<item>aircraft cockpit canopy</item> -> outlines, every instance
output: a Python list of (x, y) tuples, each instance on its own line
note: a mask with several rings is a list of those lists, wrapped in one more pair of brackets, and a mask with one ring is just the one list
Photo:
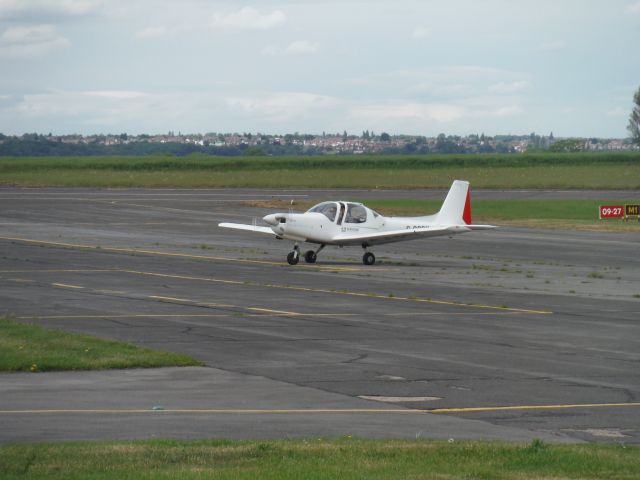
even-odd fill
[(310, 212), (320, 213), (326, 216), (331, 222), (335, 222), (337, 216), (337, 224), (348, 223), (352, 224), (357, 223), (365, 223), (369, 217), (377, 218), (379, 214), (359, 203), (345, 202), (324, 202), (316, 205), (307, 211)]
[(313, 212), (320, 213), (326, 216), (331, 222), (335, 221), (337, 210), (337, 202), (324, 202), (315, 206), (308, 210), (308, 212)]

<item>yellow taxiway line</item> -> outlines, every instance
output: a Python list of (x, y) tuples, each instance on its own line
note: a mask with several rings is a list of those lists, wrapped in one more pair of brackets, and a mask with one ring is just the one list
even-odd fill
[(30, 409), (0, 410), (0, 415), (39, 414), (136, 414), (157, 413), (180, 414), (308, 414), (414, 414), (422, 414), (426, 413), (435, 414), (470, 413), (500, 411), (574, 409), (640, 407), (640, 403), (604, 403), (602, 404), (573, 404), (551, 405), (508, 406), (490, 407), (452, 408), (419, 409), (377, 408), (313, 409), (189, 409), (154, 408), (148, 409)]
[[(203, 255), (195, 255), (173, 252), (165, 252), (161, 251), (131, 248), (82, 244), (77, 244), (62, 242), (57, 242), (33, 239), (28, 239), (16, 237), (10, 237), (0, 236), (0, 240), (14, 241), (19, 242), (43, 245), (50, 245), (69, 249), (92, 250), (107, 252), (126, 253), (133, 253), (160, 256), (164, 256), (212, 261), (219, 261), (239, 263), (285, 266), (285, 264), (280, 262), (222, 257)], [(300, 267), (318, 270), (339, 271), (349, 272), (362, 271), (367, 269), (352, 267), (345, 267), (314, 265), (300, 265)]]
[[(433, 304), (467, 308), (471, 308), (514, 313), (545, 315), (553, 314), (553, 311), (471, 303), (467, 303), (445, 300), (415, 297), (393, 296), (380, 294), (297, 286), (273, 284), (269, 283), (264, 284), (208, 277), (200, 277), (122, 269), (115, 269), (111, 270), (92, 270), (94, 271), (119, 272), (140, 275), (228, 284), (281, 289), (304, 292), (321, 293), (401, 301)], [(144, 250), (113, 247), (104, 247), (27, 239), (0, 236), (0, 240), (20, 241), (30, 243), (60, 246), (66, 248), (90, 249), (104, 251), (109, 251), (179, 257), (212, 261), (225, 261), (283, 266), (281, 263), (255, 260), (235, 259), (223, 257), (216, 257)], [(309, 266), (317, 269), (335, 271), (360, 271), (361, 269), (352, 268)], [(193, 303), (196, 301), (165, 297), (169, 301), (180, 301)], [(150, 298), (162, 299), (163, 297), (155, 297)], [(18, 273), (16, 270), (11, 273)]]

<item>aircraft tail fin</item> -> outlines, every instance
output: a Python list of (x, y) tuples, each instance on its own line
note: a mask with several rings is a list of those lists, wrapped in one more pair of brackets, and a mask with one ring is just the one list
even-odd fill
[(455, 180), (450, 189), (440, 210), (437, 215), (437, 223), (441, 225), (472, 225), (470, 191), (469, 182), (460, 180)]

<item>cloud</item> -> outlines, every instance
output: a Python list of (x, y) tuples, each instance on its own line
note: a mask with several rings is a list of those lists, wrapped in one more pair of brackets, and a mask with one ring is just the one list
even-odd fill
[(293, 42), (286, 48), (285, 52), (288, 54), (295, 54), (293, 55), (302, 54), (310, 54), (317, 53), (320, 47), (319, 43), (306, 41), (307, 40), (298, 40)]
[(3, 32), (0, 38), (0, 57), (9, 57), (13, 58), (38, 56), (42, 55), (71, 46), (71, 42), (57, 32), (56, 27), (52, 25), (35, 25), (33, 26), (18, 26), (9, 28)]
[(95, 10), (103, 3), (99, 0), (15, 0), (0, 0), (0, 19), (7, 19), (23, 21), (40, 21), (44, 18), (87, 15)]
[(414, 29), (412, 33), (412, 38), (417, 39), (422, 39), (428, 37), (431, 33), (431, 29), (427, 27), (419, 26)]
[(425, 104), (410, 102), (403, 103), (397, 102), (396, 103), (374, 104), (353, 107), (351, 110), (351, 116), (377, 124), (386, 122), (395, 123), (399, 121), (414, 122), (420, 122), (429, 121), (439, 123), (449, 123), (460, 119), (465, 116), (465, 110), (463, 107), (451, 104)]
[(313, 93), (301, 92), (269, 92), (258, 95), (239, 97), (230, 97), (226, 98), (226, 104), (230, 107), (236, 110), (240, 110), (251, 115), (257, 115), (277, 121), (286, 121), (303, 117), (307, 115), (315, 114), (319, 111), (333, 109), (340, 106), (340, 101), (334, 97), (327, 96)]
[(640, 14), (640, 1), (633, 3), (628, 5), (625, 10), (628, 13), (636, 14)]
[(506, 82), (501, 82), (493, 84), (488, 87), (488, 91), (492, 93), (499, 94), (510, 94), (519, 93), (528, 89), (530, 85), (528, 81), (524, 80), (518, 80), (520, 81)]
[(285, 24), (287, 20), (286, 16), (280, 9), (264, 15), (252, 7), (244, 7), (238, 11), (226, 14), (217, 13), (212, 16), (211, 25), (214, 29), (234, 29), (257, 30), (270, 30), (281, 26)]
[(156, 38), (166, 36), (170, 33), (170, 29), (166, 27), (162, 26), (150, 26), (136, 32), (135, 36), (140, 39), (145, 39)]

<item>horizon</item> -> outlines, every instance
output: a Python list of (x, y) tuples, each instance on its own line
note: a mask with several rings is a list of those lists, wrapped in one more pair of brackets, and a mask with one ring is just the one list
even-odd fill
[(627, 127), (635, 92), (640, 85), (640, 63), (622, 54), (640, 42), (640, 0), (579, 0), (524, 2), (453, 0), (448, 2), (407, 0), (397, 2), (349, 0), (268, 0), (239, 4), (233, 1), (105, 0), (0, 0), (0, 59), (4, 69), (0, 81), (0, 132), (11, 137), (43, 131), (57, 136), (112, 131), (138, 135), (151, 131), (281, 132), (308, 131), (386, 132), (391, 135), (436, 136), (443, 131), (452, 136), (484, 135), (530, 135), (494, 132), (552, 132), (559, 138), (628, 138)]

